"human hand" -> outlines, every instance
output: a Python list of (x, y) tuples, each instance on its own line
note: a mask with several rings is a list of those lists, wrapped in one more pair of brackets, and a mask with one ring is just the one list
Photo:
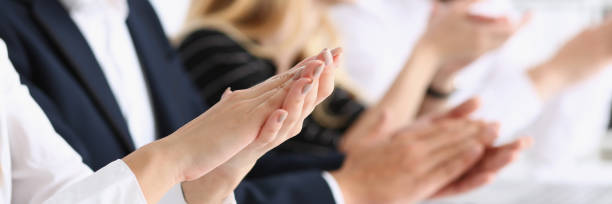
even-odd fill
[(454, 0), (443, 3), (436, 1), (432, 1), (434, 6), (428, 28), (416, 49), (431, 49), (438, 54), (440, 62), (440, 69), (433, 79), (433, 86), (441, 88), (448, 87), (456, 73), (485, 53), (500, 47), (521, 27), (528, 22), (530, 18), (529, 14), (524, 15), (520, 23), (513, 23), (506, 17), (500, 18), (481, 16), (470, 14), (470, 9), (476, 0)]
[[(514, 160), (518, 153), (529, 144), (530, 138), (525, 138), (506, 146), (494, 148), (491, 145), (496, 137), (497, 128), (497, 124), (490, 124), (487, 128), (488, 133), (477, 137), (471, 137), (472, 141), (477, 141), (472, 150), (480, 148), (484, 149), (482, 154), (472, 161), (469, 156), (463, 157), (463, 172), (445, 174), (446, 180), (442, 175), (437, 182), (434, 178), (426, 179), (418, 185), (408, 185), (404, 187), (393, 187), (383, 188), (390, 192), (399, 189), (417, 189), (416, 191), (412, 190), (413, 194), (404, 194), (408, 197), (400, 198), (389, 198), (386, 202), (408, 203), (418, 201), (429, 198), (438, 198), (467, 192), (482, 186), (491, 181), (498, 171)], [(404, 132), (415, 131), (421, 131), (425, 128), (444, 120), (463, 120), (478, 108), (479, 104), (477, 99), (472, 99), (446, 113), (439, 115), (433, 115), (422, 118), (418, 121), (410, 128), (404, 130)], [(347, 163), (351, 155), (358, 155), (368, 158), (359, 153), (359, 149), (363, 152), (368, 153), (368, 149), (374, 148), (379, 145), (383, 144), (390, 139), (388, 131), (385, 127), (385, 114), (382, 115), (379, 123), (373, 126), (364, 136), (360, 137), (361, 142), (352, 142), (351, 149), (357, 149), (348, 152)], [(420, 146), (423, 148), (428, 145), (424, 143), (417, 144), (415, 140), (406, 144), (415, 143), (407, 148), (417, 148), (411, 153), (421, 155), (421, 162), (416, 162), (412, 164), (416, 167), (431, 162), (433, 157), (427, 157), (428, 154), (419, 150), (416, 146)], [(397, 178), (418, 178), (418, 176), (424, 174), (415, 174), (423, 171), (405, 170), (407, 172), (401, 173), (395, 171)], [(445, 141), (451, 144), (455, 137), (448, 135), (445, 137), (440, 137), (439, 142)], [(352, 187), (365, 184), (359, 184), (351, 183), (344, 185), (340, 184), (344, 191), (344, 186)], [(460, 166), (462, 160), (458, 160), (448, 159), (447, 162), (456, 161), (456, 165)], [(447, 144), (446, 148), (436, 151), (452, 151)], [(372, 202), (384, 202), (377, 198), (373, 198)], [(371, 189), (362, 189), (375, 192), (376, 186)], [(344, 196), (348, 199), (355, 201), (347, 195)], [(391, 164), (387, 168), (393, 169)], [(424, 197), (413, 195), (427, 195)], [(398, 149), (407, 149), (405, 146)], [(379, 159), (386, 158), (381, 155)], [(391, 150), (394, 147), (386, 147)], [(385, 177), (379, 177), (383, 181)], [(444, 166), (439, 163), (438, 167)], [(405, 173), (409, 175), (401, 176)], [(447, 182), (441, 182), (442, 179)], [(369, 183), (365, 186), (371, 186)], [(347, 169), (350, 167), (343, 167)], [(337, 181), (341, 183), (344, 181)]]
[(531, 146), (532, 142), (532, 138), (528, 137), (523, 137), (510, 144), (495, 148), (490, 147), (485, 150), (485, 154), (481, 160), (470, 170), (458, 179), (442, 188), (435, 194), (430, 197), (432, 199), (440, 198), (457, 195), (469, 192), (492, 182), (496, 175), (502, 169), (514, 161), (518, 156), (521, 151)]
[[(333, 90), (336, 63), (341, 54), (341, 49), (335, 49), (331, 51), (326, 49), (318, 55), (307, 59), (296, 66), (297, 67), (304, 65), (307, 67), (314, 64), (318, 66), (326, 65), (319, 75), (309, 71), (301, 72), (307, 77), (311, 76), (319, 79), (312, 83), (313, 91), (303, 96), (304, 102), (293, 102), (290, 96), (283, 104), (283, 109), (289, 112), (286, 120), (281, 124), (271, 120), (264, 125), (257, 139), (243, 149), (229, 160), (202, 177), (194, 181), (182, 183), (183, 190), (186, 196), (186, 200), (192, 203), (212, 203), (219, 202), (231, 193), (253, 166), (258, 159), (271, 149), (299, 133), (304, 119), (311, 113), (315, 106), (322, 102), (325, 98), (329, 96)], [(207, 192), (205, 195), (200, 192)]]
[[(532, 138), (528, 137), (523, 137), (512, 143), (499, 147), (492, 147), (492, 141), (485, 141), (485, 153), (478, 163), (465, 173), (458, 179), (445, 186), (429, 198), (439, 198), (456, 195), (468, 192), (490, 183), (499, 171), (514, 161), (521, 151), (531, 146)], [(467, 118), (471, 114), (477, 110), (479, 106), (479, 102), (477, 98), (472, 98), (446, 114), (444, 114), (437, 116), (430, 116), (433, 120), (437, 120), (445, 118)], [(495, 125), (496, 133), (499, 126)]]
[(342, 169), (331, 173), (339, 184), (347, 203), (413, 203), (427, 198), (449, 183), (458, 178), (479, 160), (484, 150), (481, 140), (490, 140), (495, 136), (487, 125), (480, 122), (465, 120), (444, 120), (431, 123), (422, 123), (422, 126), (408, 128), (401, 131), (388, 138), (388, 140), (372, 147), (358, 151), (352, 151), (348, 154)]

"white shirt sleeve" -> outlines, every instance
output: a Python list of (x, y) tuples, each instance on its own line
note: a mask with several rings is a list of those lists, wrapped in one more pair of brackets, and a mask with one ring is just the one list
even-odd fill
[(137, 179), (127, 165), (121, 160), (116, 160), (93, 174), (77, 182), (70, 185), (66, 188), (50, 197), (45, 203), (53, 204), (54, 203), (60, 204), (67, 203), (126, 203), (140, 203), (144, 204), (147, 203), (145, 198), (139, 186)]
[(9, 145), (3, 145), (11, 151), (1, 150), (2, 158), (9, 154), (10, 160), (9, 170), (5, 168), (6, 159), (2, 160), (2, 175), (10, 175), (11, 182), (2, 182), (2, 194), (7, 193), (1, 199), (10, 203), (136, 203), (146, 203), (136, 178), (128, 167), (120, 160), (110, 164), (94, 174), (83, 162), (81, 158), (55, 131), (44, 113), (31, 97), (27, 88), (19, 83), (18, 75), (8, 60), (4, 44), (0, 39), (0, 90), (1, 110), (0, 117), (0, 134)]
[[(0, 39), (0, 149), (0, 203), (84, 203), (145, 204), (146, 200), (135, 176), (128, 166), (121, 160), (117, 160), (94, 173), (89, 167), (82, 163), (82, 159), (69, 145), (63, 138), (56, 133), (43, 111), (31, 97), (27, 88), (20, 84), (18, 75), (8, 60), (4, 44)], [(176, 185), (169, 191), (159, 203), (178, 204), (186, 204), (180, 184)], [(224, 204), (236, 204), (233, 193), (225, 199)]]
[(325, 171), (322, 174), (322, 176), (329, 186), (335, 202), (337, 204), (343, 204), (345, 203), (341, 188), (340, 187), (335, 179), (329, 172)]

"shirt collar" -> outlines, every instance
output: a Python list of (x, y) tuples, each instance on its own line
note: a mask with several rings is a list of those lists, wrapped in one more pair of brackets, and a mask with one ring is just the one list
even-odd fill
[(114, 12), (121, 15), (126, 19), (129, 11), (129, 7), (127, 1), (128, 0), (59, 0), (62, 4), (70, 13), (74, 12), (87, 11), (87, 12), (98, 11), (102, 12), (107, 11)]

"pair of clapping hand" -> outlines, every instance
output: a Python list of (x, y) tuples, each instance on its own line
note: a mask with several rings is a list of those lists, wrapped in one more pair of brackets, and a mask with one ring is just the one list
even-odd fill
[[(332, 93), (334, 86), (335, 68), (341, 53), (341, 49), (325, 50), (318, 55), (305, 60), (292, 69), (249, 89), (236, 91), (227, 90), (219, 103), (168, 137), (147, 145), (123, 159), (136, 175), (147, 201), (153, 203), (157, 201), (174, 185), (181, 183), (186, 200), (191, 203), (220, 203), (229, 195), (263, 154), (300, 132), (303, 121), (317, 105)], [(374, 202), (416, 202), (421, 200), (466, 192), (487, 183), (500, 169), (508, 164), (525, 145), (524, 140), (505, 146), (496, 148), (491, 145), (497, 134), (495, 125), (468, 119), (467, 115), (477, 108), (476, 102), (472, 100), (446, 114), (427, 118), (399, 130), (386, 130), (384, 116), (367, 131), (347, 134), (343, 147), (347, 156), (343, 168), (331, 173), (339, 184), (347, 203)]]

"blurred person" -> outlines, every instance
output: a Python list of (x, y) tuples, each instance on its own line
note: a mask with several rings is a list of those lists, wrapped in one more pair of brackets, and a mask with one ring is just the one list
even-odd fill
[[(287, 70), (288, 64), (292, 64), (303, 56), (316, 51), (324, 44), (339, 44), (333, 25), (327, 15), (327, 9), (340, 1), (301, 1), (291, 2), (269, 1), (252, 2), (238, 1), (197, 1), (192, 4), (185, 30), (179, 38), (180, 44), (179, 48), (187, 69), (200, 91), (204, 100), (210, 103), (216, 102), (227, 87), (236, 88), (247, 88), (275, 74)], [(359, 124), (373, 124), (383, 107), (391, 113), (390, 128), (394, 129), (413, 120), (419, 111), (421, 100), (429, 82), (440, 65), (472, 60), (500, 45), (514, 33), (518, 27), (502, 19), (471, 16), (465, 13), (472, 3), (468, 1), (461, 1), (451, 6), (437, 9), (436, 14), (432, 15), (430, 31), (421, 39), (417, 50), (408, 61), (402, 73), (393, 84), (394, 85), (379, 102), (369, 105), (359, 99), (359, 92), (354, 89), (355, 85), (345, 77), (341, 69), (338, 75), (337, 88), (330, 99), (316, 109), (311, 119), (306, 122), (304, 131), (300, 136), (302, 142), (286, 148), (301, 149), (311, 142), (334, 151), (340, 138), (350, 127), (356, 127), (351, 131), (359, 131), (360, 125), (353, 125), (360, 118)], [(441, 33), (456, 32), (456, 37), (450, 40)]]
[[(333, 2), (321, 1), (195, 1), (191, 7), (185, 31), (177, 40), (181, 42), (179, 48), (188, 71), (196, 83), (204, 99), (209, 103), (215, 103), (226, 90), (246, 88), (275, 74), (288, 70), (287, 66), (313, 50), (319, 49), (318, 45), (334, 43), (333, 27), (325, 16), (325, 9)], [(356, 200), (354, 194), (341, 196), (346, 188), (351, 188), (346, 180), (363, 180), (342, 176), (347, 173), (364, 169), (354, 169), (352, 163), (359, 158), (351, 155), (350, 151), (361, 152), (361, 147), (365, 146), (368, 129), (378, 122), (380, 113), (384, 107), (390, 114), (387, 128), (393, 130), (411, 121), (419, 105), (420, 87), (429, 80), (427, 75), (419, 72), (433, 73), (439, 63), (475, 58), (505, 41), (517, 28), (504, 21), (474, 16), (465, 16), (465, 10), (471, 2), (464, 1), (451, 8), (441, 8), (440, 15), (432, 16), (432, 34), (428, 35), (424, 39), (422, 52), (407, 65), (406, 77), (398, 80), (398, 87), (389, 94), (389, 99), (373, 108), (368, 118), (348, 134), (345, 149), (350, 160), (345, 162), (346, 167), (336, 173), (324, 174), (327, 182), (333, 186), (336, 177), (341, 177), (342, 181), (338, 181), (341, 190), (332, 190), (337, 203), (345, 196), (350, 196), (349, 200)], [(303, 134), (314, 127), (316, 132), (337, 129), (338, 134), (343, 134), (348, 125), (352, 123), (364, 108), (348, 90), (351, 86), (340, 84), (325, 105), (334, 108), (322, 109), (318, 106), (312, 120), (323, 119), (325, 124), (305, 123)], [(299, 160), (283, 160), (283, 153), (276, 152), (258, 162), (258, 166), (249, 174), (253, 179), (286, 172), (307, 169), (333, 170), (335, 166), (340, 166), (342, 161), (331, 156), (319, 156), (309, 160), (306, 154)], [(454, 29), (471, 41), (461, 44), (462, 41), (443, 41), (442, 33), (450, 32), (444, 28)], [(472, 31), (474, 27), (481, 27), (485, 32), (481, 35), (473, 35)], [(332, 156), (339, 152), (333, 146)], [(500, 149), (520, 144), (520, 141)], [(299, 155), (299, 146), (289, 146), (296, 149)], [(477, 38), (486, 38), (486, 41), (478, 41)], [(449, 27), (456, 22), (459, 26)], [(331, 166), (327, 161), (331, 158)], [(357, 168), (365, 168), (359, 164)], [(478, 46), (473, 50), (471, 46)]]
[[(248, 149), (257, 148), (261, 151), (265, 151), (291, 136), (279, 130), (289, 127), (294, 127), (303, 120), (302, 112), (312, 108), (313, 103), (305, 103), (311, 95), (306, 88), (319, 81), (319, 75), (300, 74), (296, 71), (270, 80), (256, 87), (238, 92), (226, 94), (225, 99), (200, 116), (169, 136), (144, 146), (123, 158), (115, 161), (94, 173), (81, 161), (81, 157), (57, 134), (40, 108), (30, 96), (27, 87), (20, 84), (19, 76), (12, 67), (3, 41), (0, 40), (0, 182), (0, 202), (9, 203), (157, 203), (167, 190), (180, 182), (194, 180), (211, 171), (237, 154), (262, 154)], [(301, 70), (306, 73), (313, 73), (321, 64), (306, 62), (307, 68)], [(212, 194), (217, 188), (215, 183), (211, 183), (210, 191), (202, 191), (203, 194)], [(247, 163), (240, 164), (235, 162), (232, 164), (238, 168), (249, 168)], [(226, 177), (235, 176), (232, 180), (241, 180), (240, 174), (231, 175), (227, 172)], [(322, 76), (320, 80), (333, 80), (333, 77)], [(232, 203), (233, 197), (228, 197), (223, 203)], [(241, 122), (239, 127), (227, 128)], [(240, 117), (247, 113), (251, 113), (250, 117)], [(318, 86), (310, 88), (318, 91)], [(293, 120), (297, 116), (301, 119)]]
[[(577, 24), (572, 21), (563, 21), (555, 16), (554, 21), (559, 21), (557, 29), (551, 29), (552, 22), (529, 23), (519, 34), (500, 50), (494, 52), (476, 61), (466, 61), (453, 72), (439, 72), (436, 79), (429, 85), (431, 93), (426, 95), (423, 112), (442, 110), (447, 101), (451, 106), (475, 95), (481, 96), (483, 107), (472, 117), (497, 121), (501, 124), (501, 139), (498, 143), (510, 141), (519, 135), (535, 135), (536, 145), (529, 153), (526, 171), (538, 178), (551, 179), (568, 178), (562, 174), (579, 168), (574, 164), (587, 158), (594, 158), (601, 137), (605, 132), (611, 100), (612, 85), (608, 79), (612, 71), (606, 68), (612, 56), (608, 38), (611, 25), (609, 21), (587, 28), (572, 39), (569, 26)], [(433, 1), (410, 0), (402, 1), (387, 0), (383, 1), (359, 1), (354, 5), (337, 6), (332, 13), (346, 43), (347, 55), (346, 67), (352, 79), (364, 82), (361, 87), (371, 100), (379, 99), (391, 85), (389, 81), (397, 76), (402, 64), (410, 55), (420, 34), (426, 31), (427, 18)], [(562, 41), (567, 38), (571, 39), (556, 53), (553, 41)], [(386, 63), (374, 72), (370, 66), (381, 63)], [(362, 39), (380, 39), (374, 42)], [(404, 26), (410, 21), (411, 26)]]

